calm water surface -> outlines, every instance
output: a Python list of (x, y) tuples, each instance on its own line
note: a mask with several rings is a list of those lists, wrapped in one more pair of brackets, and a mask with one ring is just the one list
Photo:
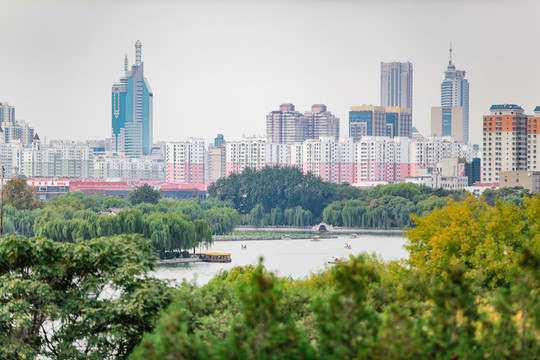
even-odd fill
[[(409, 256), (403, 247), (407, 239), (399, 235), (375, 235), (359, 234), (356, 239), (346, 235), (330, 239), (322, 239), (316, 242), (309, 240), (265, 240), (243, 241), (217, 241), (206, 252), (218, 252), (231, 253), (232, 263), (203, 263), (205, 262), (161, 266), (157, 267), (154, 275), (159, 278), (174, 280), (180, 282), (184, 279), (191, 282), (194, 278), (197, 284), (201, 285), (206, 283), (217, 273), (223, 269), (229, 269), (238, 265), (258, 264), (259, 258), (263, 257), (265, 267), (279, 276), (290, 276), (294, 278), (301, 278), (323, 268), (332, 257), (345, 258), (351, 254), (356, 255), (362, 252), (374, 253), (386, 260), (405, 258)], [(351, 249), (344, 248), (346, 243), (351, 244)], [(242, 244), (247, 245), (247, 249), (241, 249)]]

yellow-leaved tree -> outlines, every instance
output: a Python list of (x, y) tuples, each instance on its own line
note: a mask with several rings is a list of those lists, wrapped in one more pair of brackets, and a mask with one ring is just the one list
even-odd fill
[(525, 247), (537, 255), (540, 250), (540, 195), (524, 200), (523, 206), (498, 202), (493, 207), (471, 196), (462, 202), (452, 203), (443, 209), (436, 209), (423, 217), (413, 216), (418, 227), (407, 229), (408, 242), (406, 247), (410, 253), (409, 263), (429, 275), (447, 277), (446, 269), (451, 265), (462, 265), (466, 270), (465, 276), (471, 279), (481, 279), (484, 285), (492, 288), (508, 284), (512, 271), (517, 265), (521, 252)]

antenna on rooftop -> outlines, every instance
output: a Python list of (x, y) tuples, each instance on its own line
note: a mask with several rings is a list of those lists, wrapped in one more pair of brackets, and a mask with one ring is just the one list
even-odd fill
[(452, 45), (450, 41), (449, 57), (449, 65), (452, 65)]
[(124, 63), (124, 71), (128, 71), (128, 57), (126, 53)]

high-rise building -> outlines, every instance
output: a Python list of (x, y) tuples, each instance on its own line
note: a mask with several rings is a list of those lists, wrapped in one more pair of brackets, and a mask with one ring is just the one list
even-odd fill
[[(469, 143), (469, 84), (467, 79), (465, 79), (466, 72), (463, 70), (456, 70), (455, 66), (452, 62), (452, 48), (449, 49), (450, 53), (449, 64), (445, 73), (445, 78), (441, 84), (441, 107), (446, 108), (446, 113), (442, 115), (448, 119), (442, 119), (442, 133), (438, 136), (454, 136), (457, 141), (461, 141), (465, 143)], [(447, 109), (456, 107), (462, 108), (462, 117)], [(459, 137), (451, 134), (458, 132), (463, 133)], [(453, 130), (455, 126), (457, 129)]]
[(200, 138), (190, 138), (184, 142), (171, 142), (166, 144), (166, 178), (168, 182), (196, 184), (205, 184), (205, 179), (204, 175), (205, 171), (204, 157), (205, 159), (205, 148), (204, 139)]
[(413, 67), (411, 62), (393, 62), (387, 63), (381, 62), (381, 106), (386, 107), (396, 107), (412, 109), (413, 103)]
[(303, 141), (309, 139), (317, 139), (320, 137), (332, 137), (337, 140), (340, 132), (339, 119), (329, 112), (325, 104), (314, 104), (311, 109), (304, 114), (296, 111), (294, 104), (281, 104), (279, 111), (272, 111), (266, 118), (266, 135), (272, 143), (283, 144), (290, 144)]
[(14, 123), (15, 121), (15, 107), (11, 106), (6, 102), (0, 102), (0, 124), (5, 122)]
[(321, 137), (331, 137), (335, 140), (339, 139), (340, 129), (340, 119), (334, 116), (331, 112), (327, 111), (326, 105), (322, 104), (314, 104), (310, 111), (305, 112), (305, 139), (317, 139)]
[(281, 104), (279, 110), (273, 111), (266, 116), (266, 135), (272, 143), (287, 144), (287, 143), (302, 142), (305, 138), (305, 119), (303, 114), (295, 110), (295, 106), (292, 104)]
[(367, 136), (412, 137), (412, 121), (411, 110), (407, 108), (375, 106), (371, 105), (363, 105), (361, 106), (354, 106), (350, 107), (349, 118), (349, 136), (355, 140), (359, 140), (363, 137)]
[(540, 106), (536, 106), (534, 110), (535, 114), (536, 115), (528, 117), (527, 122), (527, 171), (540, 171), (540, 129)]
[(127, 56), (125, 57), (123, 74), (119, 81), (112, 86), (112, 138), (113, 152), (132, 157), (138, 157), (142, 155), (149, 155), (152, 149), (153, 133), (153, 94), (150, 88), (148, 81), (144, 76), (144, 64), (141, 59), (141, 42), (137, 41), (135, 45), (136, 51), (136, 64), (131, 66), (131, 70), (128, 69), (128, 60)]
[(520, 106), (513, 104), (505, 104), (503, 105), (492, 105), (490, 109), (490, 115), (483, 116), (483, 139), (482, 182), (494, 183), (499, 182), (500, 171), (527, 171), (527, 117)]

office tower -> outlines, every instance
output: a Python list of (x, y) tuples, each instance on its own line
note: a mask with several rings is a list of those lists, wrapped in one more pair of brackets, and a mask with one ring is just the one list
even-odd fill
[(467, 143), (464, 138), (464, 126), (465, 128), (464, 120), (463, 107), (431, 107), (431, 136), (435, 137), (444, 136), (451, 136), (457, 141)]
[(388, 107), (385, 109), (386, 129), (386, 136), (393, 137), (412, 137), (412, 113), (410, 108)]
[(483, 169), (482, 181), (490, 183), (498, 183), (501, 171), (527, 171), (527, 117), (520, 106), (513, 104), (505, 104), (503, 105), (492, 105), (490, 109), (490, 114), (483, 117)]
[(326, 105), (322, 104), (314, 104), (310, 111), (305, 112), (305, 139), (317, 139), (321, 137), (331, 137), (335, 140), (339, 139), (340, 127), (340, 119), (334, 116), (331, 112), (327, 111)]
[(1, 124), (5, 122), (14, 123), (15, 121), (15, 108), (12, 106), (8, 106), (10, 105), (6, 102), (0, 102), (0, 124)]
[(396, 107), (412, 109), (413, 103), (412, 97), (413, 93), (413, 67), (411, 62), (395, 62), (387, 63), (381, 62), (381, 106), (386, 107)]
[(284, 144), (305, 141), (305, 118), (303, 114), (295, 110), (295, 106), (292, 104), (281, 104), (279, 110), (271, 112), (266, 118), (266, 135), (272, 143)]
[[(467, 79), (465, 79), (466, 72), (463, 70), (456, 70), (455, 66), (452, 62), (452, 48), (450, 48), (449, 64), (445, 73), (445, 78), (441, 84), (441, 107), (446, 108), (452, 108), (459, 107), (463, 109), (462, 117), (453, 118), (454, 114), (451, 110), (447, 110), (443, 116), (450, 117), (450, 119), (446, 119), (447, 124), (449, 120), (450, 126), (442, 126), (442, 136), (454, 136), (457, 141), (458, 137), (450, 134), (456, 133), (461, 129), (462, 136), (459, 137), (463, 143), (469, 143), (469, 84)], [(453, 128), (455, 126), (458, 128), (455, 132)]]
[(363, 137), (368, 136), (412, 137), (412, 117), (411, 110), (406, 108), (377, 106), (369, 105), (363, 105), (361, 106), (354, 106), (350, 107), (349, 118), (349, 136), (355, 140), (359, 140)]
[(141, 42), (137, 41), (135, 45), (136, 51), (136, 61), (129, 71), (127, 55), (125, 58), (123, 75), (118, 82), (112, 86), (112, 132), (113, 152), (133, 157), (138, 157), (142, 155), (149, 155), (152, 149), (153, 133), (153, 94), (150, 88), (148, 81), (144, 76), (144, 64), (141, 59)]
[(534, 108), (535, 115), (528, 117), (527, 132), (527, 170), (532, 171), (540, 171), (540, 138), (539, 134), (540, 126), (540, 106), (536, 106), (535, 110)]
[(205, 148), (204, 139), (198, 138), (190, 138), (186, 141), (182, 142), (171, 142), (166, 144), (166, 178), (168, 182), (179, 183), (204, 184), (205, 180), (204, 175), (205, 165), (204, 167)]

